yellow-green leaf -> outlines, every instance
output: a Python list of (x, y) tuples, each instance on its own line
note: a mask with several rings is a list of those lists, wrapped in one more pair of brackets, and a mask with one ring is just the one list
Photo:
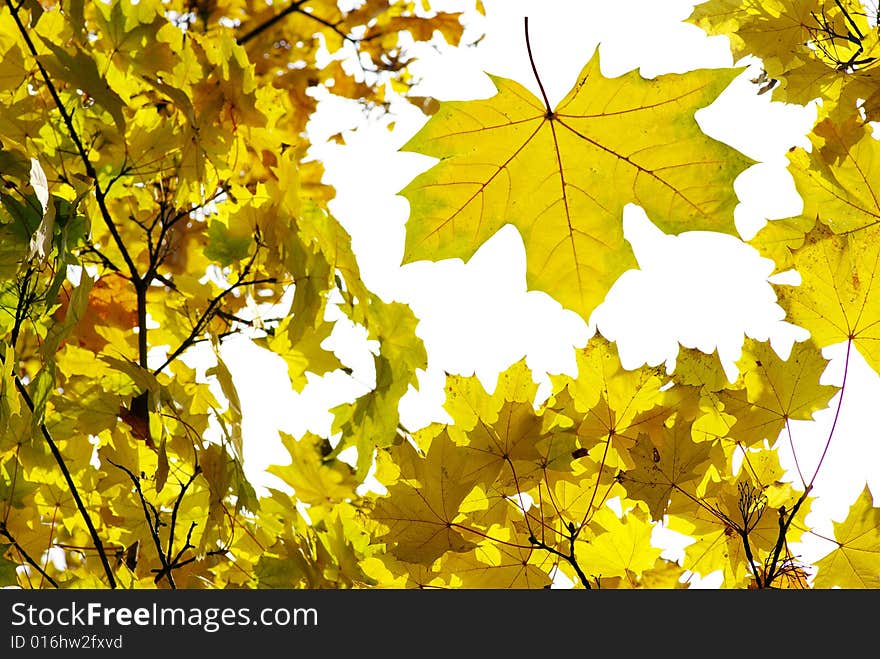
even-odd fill
[(880, 372), (880, 223), (846, 234), (835, 234), (823, 224), (817, 223), (805, 237), (803, 245), (792, 252), (793, 263), (803, 281), (797, 286), (781, 285), (777, 286), (780, 305), (786, 310), (790, 321), (808, 330), (814, 343), (820, 348), (850, 341), (875, 371)]
[(662, 230), (675, 234), (687, 230), (712, 230), (735, 234), (733, 211), (737, 201), (732, 182), (752, 161), (701, 132), (693, 112), (712, 103), (740, 70), (734, 69), (700, 70), (645, 79), (634, 71), (610, 80), (601, 74), (598, 55), (594, 55), (565, 99), (552, 111), (519, 83), (493, 76), (498, 93), (487, 100), (446, 103), (403, 148), (440, 159), (438, 164), (418, 176), (400, 192), (410, 203), (404, 263), (421, 259), (470, 258), (482, 244), (508, 223), (521, 233), (527, 253), (527, 280), (530, 288), (545, 292), (587, 319), (621, 273), (637, 264), (623, 233), (622, 212), (627, 203), (639, 204)]

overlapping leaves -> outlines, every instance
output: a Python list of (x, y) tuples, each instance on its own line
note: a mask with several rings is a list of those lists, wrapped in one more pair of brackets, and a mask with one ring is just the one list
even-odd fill
[[(454, 422), (448, 425), (434, 424), (388, 450), (389, 463), (398, 466), (387, 479), (388, 492), (378, 497), (370, 516), (386, 577), (398, 585), (451, 585), (477, 571), (496, 567), (501, 557), (515, 551), (522, 561), (521, 575), (542, 573), (549, 580), (557, 569), (580, 587), (645, 587), (657, 573), (667, 574), (666, 588), (689, 571), (705, 575), (720, 569), (729, 587), (746, 585), (758, 570), (761, 579), (780, 580), (802, 568), (789, 553), (776, 554), (781, 518), (803, 521), (806, 511), (804, 491), (786, 482), (772, 451), (748, 447), (734, 431), (736, 420), (718, 396), (723, 392), (773, 392), (782, 401), (789, 385), (745, 367), (741, 382), (720, 384), (714, 392), (688, 383), (705, 374), (688, 359), (671, 376), (650, 367), (623, 370), (613, 345), (596, 335), (580, 353), (578, 377), (554, 377), (552, 396), (544, 401), (534, 400), (538, 389), (522, 361), (500, 375), (494, 391), (487, 393), (475, 378), (448, 377), (446, 408)], [(658, 523), (691, 535), (696, 541), (677, 568), (665, 561), (651, 534)], [(709, 436), (695, 430), (695, 422), (724, 411), (732, 430)], [(805, 390), (818, 386), (819, 373), (809, 371), (794, 380)], [(735, 411), (746, 425), (759, 406), (746, 406)], [(796, 359), (821, 359), (808, 343)], [(769, 360), (769, 345), (752, 345), (751, 352)]]
[[(353, 586), (372, 582), (358, 567), (368, 543), (355, 514), (356, 486), (364, 481), (376, 445), (388, 446), (396, 434), (396, 406), (425, 360), (412, 315), (402, 304), (384, 302), (363, 286), (348, 234), (327, 209), (334, 190), (322, 183), (320, 165), (307, 160), (306, 124), (316, 109), (320, 89), (381, 108), (390, 85), (405, 93), (412, 81), (407, 43), (437, 38), (456, 42), (464, 32), (458, 14), (437, 14), (405, 2), (365, 2), (346, 10), (329, 1), (277, 3), (123, 1), (110, 3), (76, 2), (45, 9), (36, 2), (0, 8), (0, 350), (0, 477), (4, 583), (35, 587)], [(286, 361), (292, 385), (300, 392), (308, 377), (347, 368), (321, 345), (334, 329), (327, 312), (332, 303), (378, 344), (375, 388), (353, 406), (337, 409), (338, 449), (358, 447), (359, 474), (330, 454), (329, 439), (285, 439), (296, 464), (273, 469), (287, 488), (260, 497), (244, 473), (243, 413), (232, 375), (223, 360), (221, 342), (231, 334), (247, 335)], [(199, 348), (206, 348), (199, 370), (182, 362)], [(65, 568), (47, 560), (50, 549), (64, 556)], [(354, 53), (360, 71), (342, 62)]]

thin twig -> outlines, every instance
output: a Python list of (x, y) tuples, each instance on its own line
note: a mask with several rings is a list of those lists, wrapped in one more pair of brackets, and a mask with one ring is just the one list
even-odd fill
[[(173, 549), (173, 542), (178, 512), (182, 500), (186, 491), (196, 478), (201, 472), (200, 466), (196, 464), (194, 471), (186, 483), (182, 487), (173, 507), (170, 525), (168, 544), (166, 557), (169, 563), (174, 563), (179, 556), (172, 561), (171, 556)], [(189, 545), (189, 537), (186, 544)]]
[(154, 508), (155, 519), (155, 523), (151, 517), (147, 502), (140, 485), (140, 479), (131, 471), (126, 467), (115, 462), (107, 458), (109, 463), (126, 473), (132, 482), (140, 499), (145, 518), (160, 561), (163, 567), (163, 574), (166, 575), (171, 589), (177, 589), (174, 581), (164, 554), (158, 532), (159, 516), (158, 512)]
[(161, 365), (153, 371), (154, 376), (159, 373), (196, 342), (197, 338), (207, 325), (211, 318), (215, 315), (217, 307), (226, 295), (243, 286), (267, 283), (277, 283), (275, 278), (260, 279), (245, 281), (241, 279), (235, 283), (229, 286), (216, 296), (209, 302), (208, 306), (196, 322), (191, 332)]

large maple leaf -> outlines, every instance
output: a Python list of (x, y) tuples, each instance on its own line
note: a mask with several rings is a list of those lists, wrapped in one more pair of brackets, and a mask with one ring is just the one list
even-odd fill
[(729, 388), (719, 393), (719, 400), (723, 403), (725, 413), (737, 418), (729, 430), (729, 436), (749, 446), (759, 444), (763, 439), (774, 442), (790, 419), (811, 420), (815, 411), (826, 408), (830, 399), (839, 390), (835, 386), (819, 384), (828, 362), (811, 342), (795, 344), (788, 359), (783, 361), (768, 343), (747, 339), (744, 344), (742, 358), (736, 363), (742, 375), (743, 388)]
[(696, 487), (704, 475), (710, 461), (711, 445), (706, 442), (693, 442), (690, 426), (686, 424), (680, 424), (664, 430), (663, 447), (659, 451), (647, 435), (642, 435), (630, 453), (637, 466), (618, 475), (618, 480), (623, 483), (629, 497), (634, 500), (643, 501), (648, 505), (653, 520), (660, 520), (665, 513), (673, 492), (680, 489), (686, 484)]
[(735, 234), (733, 211), (737, 201), (732, 182), (753, 161), (702, 133), (693, 112), (712, 103), (741, 69), (700, 70), (645, 79), (635, 70), (616, 78), (603, 77), (597, 53), (585, 66), (575, 86), (554, 110), (515, 81), (492, 76), (499, 93), (486, 100), (441, 103), (439, 111), (402, 149), (440, 158), (440, 162), (416, 178), (399, 193), (411, 203), (403, 263), (424, 259), (468, 258), (504, 225), (513, 224), (519, 231), (526, 247), (528, 287), (545, 292), (586, 319), (620, 275), (637, 264), (623, 233), (622, 210), (629, 203), (639, 204), (664, 232), (677, 233), (687, 230), (709, 230)]
[(853, 504), (846, 521), (834, 523), (835, 537), (838, 546), (815, 564), (818, 570), (815, 582), (816, 588), (828, 588), (836, 586), (843, 588), (880, 588), (880, 576), (877, 569), (877, 555), (880, 550), (880, 509), (873, 506), (873, 496), (866, 485), (857, 501)]
[(465, 552), (477, 546), (463, 537), (454, 526), (462, 502), (475, 485), (475, 478), (472, 466), (447, 435), (435, 439), (423, 460), (409, 444), (400, 445), (397, 452), (403, 478), (388, 489), (388, 496), (378, 500), (372, 517), (388, 528), (380, 538), (387, 544), (390, 553), (404, 561), (429, 564), (448, 551)]
[(793, 265), (803, 278), (799, 286), (778, 286), (780, 305), (786, 310), (791, 321), (810, 331), (812, 340), (819, 348), (850, 341), (874, 370), (880, 373), (880, 282), (880, 226), (875, 225), (845, 234), (835, 234), (824, 224), (818, 222), (806, 235), (801, 247), (792, 251)]

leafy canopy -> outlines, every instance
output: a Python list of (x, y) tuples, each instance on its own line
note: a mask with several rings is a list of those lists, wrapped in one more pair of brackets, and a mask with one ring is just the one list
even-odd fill
[(737, 70), (705, 70), (645, 80), (635, 71), (613, 80), (602, 76), (597, 52), (585, 66), (570, 93), (553, 109), (515, 81), (492, 77), (498, 94), (484, 101), (443, 103), (427, 125), (403, 147), (440, 159), (438, 164), (414, 179), (401, 193), (410, 201), (411, 217), (407, 227), (405, 261), (458, 257), (467, 259), (505, 224), (515, 225), (524, 240), (527, 257), (527, 282), (531, 288), (544, 291), (586, 319), (621, 274), (637, 264), (623, 233), (622, 210), (627, 203), (638, 203), (664, 231), (707, 230), (735, 233), (733, 180), (752, 161), (702, 133), (693, 116), (694, 111), (710, 104), (735, 76)]

